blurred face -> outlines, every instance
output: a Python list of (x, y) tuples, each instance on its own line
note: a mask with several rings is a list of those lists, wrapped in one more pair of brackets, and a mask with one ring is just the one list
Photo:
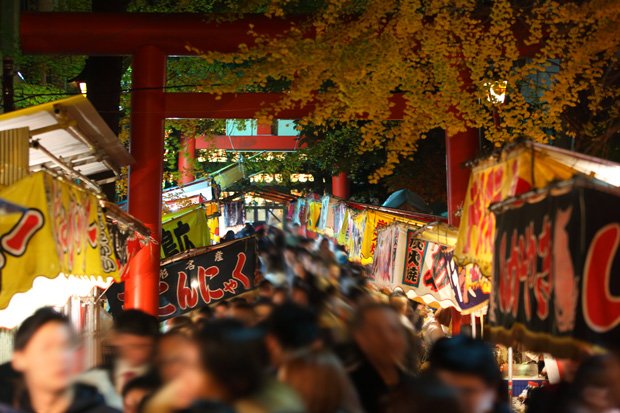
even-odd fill
[(403, 362), (407, 349), (407, 343), (404, 329), (397, 313), (390, 309), (382, 308), (377, 308), (366, 312), (363, 325), (355, 334), (355, 339), (357, 343), (366, 356), (372, 361), (384, 365), (398, 365)]
[(331, 251), (330, 250), (330, 248), (329, 241), (325, 239), (323, 240), (322, 240), (319, 247), (320, 251), (325, 252)]
[(131, 367), (138, 367), (146, 364), (151, 363), (154, 352), (155, 341), (154, 338), (123, 333), (116, 333), (112, 340), (113, 345), (118, 353), (120, 359)]
[(181, 375), (188, 370), (200, 368), (200, 358), (198, 345), (188, 338), (173, 335), (162, 338), (158, 346), (157, 358), (156, 356), (158, 370), (163, 382), (168, 383)]
[(130, 390), (125, 396), (123, 400), (123, 413), (137, 413), (139, 405), (147, 394), (147, 391), (144, 389), (139, 389), (135, 388), (137, 389)]
[(57, 393), (64, 391), (70, 387), (73, 376), (76, 349), (75, 336), (68, 326), (59, 322), (49, 322), (41, 327), (33, 336), (25, 348), (14, 353), (12, 364), (15, 369), (23, 374), (28, 387), (37, 389), (41, 391)]
[(263, 304), (262, 304), (255, 306), (255, 308), (256, 318), (258, 322), (261, 322), (267, 319), (270, 315), (272, 311), (272, 307), (269, 305)]
[(307, 293), (302, 289), (296, 288), (295, 287), (292, 291), (291, 298), (293, 302), (301, 306), (307, 306), (309, 305), (309, 301)]
[(214, 312), (214, 316), (216, 319), (227, 318), (229, 315), (229, 311), (228, 307), (222, 305), (218, 305), (217, 307), (216, 305)]
[(233, 308), (231, 311), (231, 317), (241, 322), (247, 326), (253, 326), (256, 321), (256, 317), (255, 313), (253, 309), (243, 308)]
[(497, 397), (496, 393), (493, 388), (488, 386), (483, 380), (475, 376), (464, 374), (456, 373), (444, 370), (437, 371), (438, 378), (448, 386), (452, 388), (456, 391), (465, 413), (486, 413), (492, 410)]
[(272, 301), (274, 305), (280, 305), (284, 304), (287, 300), (287, 293), (283, 291), (279, 291), (275, 292), (272, 298)]

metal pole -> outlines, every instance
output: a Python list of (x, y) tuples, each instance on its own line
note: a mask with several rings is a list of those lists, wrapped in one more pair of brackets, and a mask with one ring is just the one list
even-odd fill
[(472, 336), (473, 338), (477, 338), (476, 323), (476, 316), (473, 314), (471, 314), (470, 318), (471, 322)]
[(513, 382), (513, 349), (512, 347), (508, 347), (508, 389), (509, 401), (512, 402)]

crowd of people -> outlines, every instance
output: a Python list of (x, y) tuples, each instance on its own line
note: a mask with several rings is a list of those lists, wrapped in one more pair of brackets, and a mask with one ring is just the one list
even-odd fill
[[(103, 413), (121, 411), (128, 413), (162, 413), (181, 412), (204, 413), (315, 413), (436, 412), (497, 413), (510, 411), (507, 386), (489, 343), (463, 335), (449, 335), (450, 311), (434, 311), (408, 299), (402, 292), (383, 294), (370, 288), (362, 267), (349, 263), (345, 252), (327, 239), (316, 241), (262, 227), (255, 232), (264, 279), (253, 292), (161, 323), (156, 318), (138, 310), (127, 310), (115, 318), (101, 366), (85, 372), (76, 371), (76, 355), (79, 336), (68, 318), (48, 307), (39, 310), (21, 324), (15, 335), (13, 359), (0, 367), (0, 413)], [(613, 352), (584, 360), (573, 376), (557, 386), (548, 386), (531, 394), (528, 412), (613, 412), (620, 404), (620, 363)]]

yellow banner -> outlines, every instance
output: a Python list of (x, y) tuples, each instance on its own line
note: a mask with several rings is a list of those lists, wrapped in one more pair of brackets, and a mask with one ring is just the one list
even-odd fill
[(0, 216), (0, 266), (2, 274), (2, 289), (0, 293), (0, 309), (6, 308), (13, 294), (24, 292), (31, 288), (33, 280), (38, 276), (53, 278), (62, 273), (68, 275), (113, 277), (118, 278), (117, 262), (105, 220), (97, 199), (94, 195), (64, 180), (55, 178), (44, 172), (38, 172), (23, 179), (11, 186), (0, 191), (0, 198), (22, 206), (27, 210), (21, 213)]
[(552, 181), (569, 179), (576, 172), (571, 168), (548, 157), (543, 153), (526, 147), (522, 147), (508, 153), (504, 153), (499, 161), (489, 161), (474, 167), (471, 175), (463, 208), (455, 251), (455, 255), (460, 264), (477, 263), (484, 275), (490, 276), (492, 272), (493, 248), (495, 233), (495, 215), (488, 210), (490, 205), (533, 189), (545, 187)]
[(161, 251), (161, 258), (163, 259), (193, 248), (202, 247), (210, 245), (210, 231), (205, 210), (202, 206), (193, 206), (183, 210), (167, 215), (163, 217)]

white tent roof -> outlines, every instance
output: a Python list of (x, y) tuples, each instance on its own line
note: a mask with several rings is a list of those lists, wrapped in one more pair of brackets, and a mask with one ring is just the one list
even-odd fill
[[(38, 141), (40, 145), (69, 166), (83, 175), (87, 176), (106, 171), (112, 171), (118, 174), (121, 167), (131, 164), (134, 160), (112, 131), (103, 120), (89, 101), (82, 94), (72, 97), (3, 114), (0, 114), (0, 131), (5, 130), (26, 127), (30, 129), (31, 141)], [(55, 170), (59, 166), (43, 151), (30, 147), (30, 168), (32, 172), (45, 168)]]
[(620, 187), (620, 164), (603, 159), (594, 157), (560, 148), (548, 145), (533, 143), (534, 147), (559, 162), (570, 167), (579, 172), (585, 175), (599, 180), (615, 187)]

